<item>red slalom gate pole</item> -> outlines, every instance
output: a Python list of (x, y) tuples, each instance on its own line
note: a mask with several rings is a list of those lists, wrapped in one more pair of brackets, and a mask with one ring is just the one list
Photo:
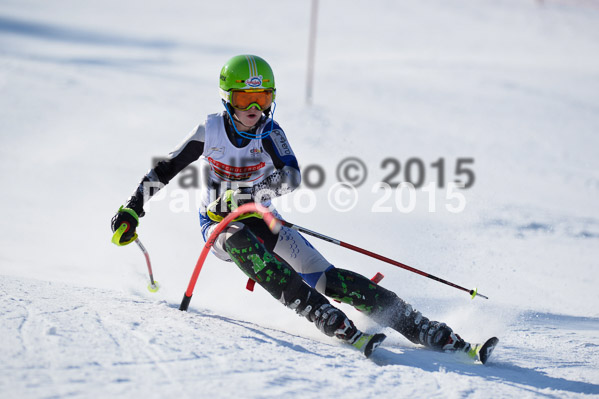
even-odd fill
[(268, 209), (261, 205), (253, 203), (249, 203), (239, 207), (228, 215), (217, 226), (206, 242), (196, 264), (182, 301), (178, 310), (187, 311), (198, 278), (206, 258), (220, 233), (235, 219), (243, 214), (252, 213), (258, 213), (262, 215), (264, 221), (272, 232), (276, 234), (281, 229), (281, 221), (275, 218)]
[(284, 226), (326, 241), (363, 254), (401, 268), (442, 283), (469, 293), (472, 299), (477, 296), (487, 299), (490, 299), (488, 297), (477, 292), (476, 288), (471, 290), (425, 272), (402, 263), (351, 244), (342, 241), (296, 225), (283, 220), (278, 221)]

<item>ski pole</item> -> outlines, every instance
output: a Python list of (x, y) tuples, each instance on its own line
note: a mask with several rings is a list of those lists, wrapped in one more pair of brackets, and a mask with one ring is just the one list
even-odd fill
[(118, 246), (122, 246), (130, 244), (134, 240), (138, 246), (141, 250), (145, 257), (150, 279), (150, 283), (147, 288), (151, 292), (157, 292), (159, 288), (158, 283), (154, 281), (149, 254), (139, 239), (137, 232), (129, 241), (122, 243), (120, 241), (121, 237), (128, 227), (129, 227), (127, 223), (122, 223), (119, 227), (114, 233), (112, 239), (112, 243)]
[(147, 251), (139, 239), (140, 238), (136, 238), (135, 241), (136, 243), (143, 253), (145, 257), (147, 265), (150, 281), (150, 283), (147, 288), (151, 292), (157, 292), (159, 288), (158, 284), (154, 281), (152, 269), (149, 255)]
[(279, 223), (284, 226), (292, 229), (326, 241), (337, 245), (363, 254), (404, 269), (439, 282), (469, 293), (472, 299), (477, 296), (487, 299), (490, 299), (488, 297), (477, 292), (476, 288), (471, 290), (417, 269), (400, 262), (394, 260), (367, 250), (342, 241), (302, 227), (283, 220), (278, 219)]

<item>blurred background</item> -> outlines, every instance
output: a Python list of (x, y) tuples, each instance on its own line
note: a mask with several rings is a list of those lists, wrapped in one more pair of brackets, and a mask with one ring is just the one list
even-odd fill
[[(387, 276), (382, 284), (430, 315), (456, 322), (497, 308), (506, 318), (516, 308), (598, 317), (599, 187), (599, 2), (589, 0), (375, 1), (354, 4), (338, 0), (241, 2), (144, 1), (0, 1), (0, 169), (2, 173), (0, 252), (0, 273), (121, 290), (178, 304), (203, 245), (197, 213), (197, 188), (184, 188), (178, 176), (149, 207), (138, 232), (150, 254), (161, 291), (153, 296), (146, 291), (144, 255), (134, 246), (119, 248), (111, 244), (110, 219), (151, 166), (153, 158), (167, 155), (209, 113), (222, 112), (217, 80), (222, 65), (233, 55), (248, 53), (263, 56), (274, 69), (277, 86), (276, 120), (283, 126), (302, 168), (318, 166), (323, 173), (309, 175), (316, 187), (306, 187), (276, 203), (289, 221), (387, 256), (486, 294), (492, 299), (470, 301), (465, 293), (326, 243), (310, 240), (333, 264), (373, 276), (378, 270)], [(192, 304), (222, 313), (267, 319), (274, 326), (296, 319), (261, 290), (245, 292), (245, 277), (234, 266), (209, 257), (199, 280)], [(351, 212), (337, 212), (326, 197), (337, 181), (336, 169), (348, 156), (362, 160), (368, 172)], [(377, 188), (380, 181), (422, 183), (413, 193), (414, 209), (400, 211), (395, 190), (386, 194)], [(317, 7), (311, 103), (306, 100), (311, 8)], [(471, 187), (450, 191), (450, 183), (470, 177)], [(402, 206), (410, 200), (407, 190), (399, 196)], [(458, 213), (446, 209), (463, 204)]]

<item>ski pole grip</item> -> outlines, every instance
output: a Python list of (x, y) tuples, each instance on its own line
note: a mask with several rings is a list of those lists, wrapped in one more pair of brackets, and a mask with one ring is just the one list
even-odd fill
[[(129, 222), (124, 221), (114, 233), (111, 242), (118, 246), (124, 246), (129, 244), (132, 242), (137, 240), (139, 234), (134, 233), (133, 237), (129, 240), (125, 242), (121, 242), (122, 235), (131, 227)], [(119, 214), (126, 213), (132, 216), (136, 221), (136, 227), (139, 223), (139, 217), (136, 212), (132, 209), (121, 206), (118, 211)]]
[(268, 209), (258, 204), (257, 209), (262, 215), (264, 221), (273, 234), (278, 234), (282, 227), (282, 222), (273, 215)]
[(114, 244), (118, 246), (124, 246), (129, 244), (134, 241), (138, 239), (138, 235), (136, 232), (134, 235), (130, 240), (126, 242), (122, 242), (120, 241), (122, 236), (127, 230), (129, 228), (129, 224), (127, 223), (122, 223), (119, 227), (114, 233), (111, 242)]
[(120, 240), (121, 238), (128, 226), (126, 223), (124, 223), (120, 225), (120, 226), (113, 234), (111, 242), (116, 245), (120, 246)]

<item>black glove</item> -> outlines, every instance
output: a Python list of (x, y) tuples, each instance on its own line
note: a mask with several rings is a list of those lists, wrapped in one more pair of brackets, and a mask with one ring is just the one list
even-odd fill
[[(121, 206), (118, 211), (113, 217), (111, 223), (112, 230), (115, 234), (113, 236), (112, 242), (119, 246), (123, 246), (129, 244), (137, 239), (136, 228), (139, 223), (139, 215), (132, 209)], [(120, 229), (122, 225), (126, 225), (126, 227), (120, 235), (116, 232)]]

